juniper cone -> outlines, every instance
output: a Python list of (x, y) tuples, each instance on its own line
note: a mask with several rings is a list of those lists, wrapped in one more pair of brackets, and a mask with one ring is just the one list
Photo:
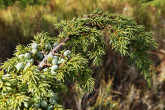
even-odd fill
[(53, 110), (53, 106), (51, 105), (49, 106), (48, 106), (47, 110)]
[(53, 73), (51, 70), (51, 75), (56, 75), (57, 73), (53, 71)]
[(57, 59), (53, 59), (52, 62), (53, 65), (57, 65), (58, 64), (58, 60)]
[(51, 44), (46, 44), (45, 47), (46, 49), (50, 50), (51, 48)]
[[(133, 65), (138, 69), (139, 73), (143, 74), (145, 78), (148, 83), (150, 82), (150, 65), (152, 64), (150, 58), (148, 51), (153, 47), (156, 48), (157, 46), (149, 32), (145, 32), (145, 28), (141, 25), (137, 25), (132, 19), (124, 17), (120, 15), (112, 14), (105, 12), (96, 11), (92, 14), (86, 15), (81, 17), (75, 18), (69, 21), (62, 21), (54, 26), (58, 30), (59, 35), (55, 37), (50, 37), (48, 33), (40, 33), (34, 36), (34, 42), (26, 46), (18, 45), (14, 54), (14, 57), (5, 61), (1, 67), (0, 76), (0, 108), (1, 110), (32, 109), (52, 109), (52, 105), (56, 109), (57, 107), (65, 109), (65, 107), (61, 105), (63, 100), (63, 94), (66, 94), (68, 89), (71, 88), (67, 85), (74, 85), (78, 88), (84, 93), (84, 97), (86, 97), (86, 94), (95, 94), (94, 88), (96, 80), (92, 77), (94, 72), (93, 69), (96, 68), (100, 69), (103, 64), (103, 55), (106, 55), (107, 50), (111, 50), (124, 58), (128, 58), (129, 62)], [(55, 94), (58, 100), (51, 99), (52, 93), (50, 97), (50, 90)], [(37, 53), (42, 53), (44, 58), (38, 59), (37, 57)], [(58, 60), (58, 64), (54, 65), (52, 63), (53, 58)], [(52, 45), (52, 49), (45, 49), (46, 44)], [(65, 50), (71, 50), (64, 55), (63, 54)], [(25, 54), (31, 52), (31, 59), (28, 54), (24, 57)], [(24, 65), (29, 65), (25, 70)], [(10, 74), (12, 76), (7, 77), (6, 74)], [(85, 105), (80, 105), (82, 108), (87, 106)], [(69, 55), (69, 57), (64, 57)], [(51, 102), (48, 101), (52, 100)]]
[(34, 63), (34, 59), (29, 59), (31, 60), (27, 60), (29, 61), (27, 62)]
[(31, 49), (37, 49), (38, 45), (37, 43), (32, 43), (31, 47), (33, 48)]
[(55, 98), (50, 98), (49, 102), (54, 105), (56, 105), (57, 104)]
[(51, 68), (51, 70), (52, 72), (57, 71), (59, 67), (57, 65), (53, 65)]
[(37, 53), (37, 49), (32, 49), (32, 53), (35, 54)]
[(31, 57), (30, 53), (25, 53), (24, 57), (27, 59), (30, 59)]
[(40, 103), (35, 103), (34, 106), (36, 108), (40, 108)]
[(58, 56), (54, 56), (53, 58), (58, 60), (60, 58)]
[(18, 56), (21, 60), (24, 56), (24, 54), (21, 54)]
[(53, 44), (53, 47), (59, 46), (58, 45), (57, 41), (56, 43)]
[(22, 63), (17, 63), (16, 67), (18, 71), (19, 70), (22, 70), (24, 68), (24, 64)]
[(62, 59), (59, 60), (61, 61), (58, 61), (58, 64), (63, 64), (65, 61), (66, 60), (62, 58)]
[(44, 100), (41, 101), (41, 106), (44, 108), (46, 108), (48, 105), (46, 101)]

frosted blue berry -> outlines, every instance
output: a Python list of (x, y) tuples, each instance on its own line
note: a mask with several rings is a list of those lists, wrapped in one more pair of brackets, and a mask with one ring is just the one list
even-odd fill
[(69, 55), (68, 51), (66, 51), (62, 54), (66, 57)]
[(58, 60), (58, 64), (63, 64), (65, 61), (66, 60), (62, 58), (59, 62)]
[(58, 60), (57, 59), (53, 59), (52, 62), (53, 65), (57, 65), (58, 64)]
[(52, 91), (51, 90), (50, 97), (52, 98), (56, 97), (56, 94)]
[(57, 101), (58, 98), (57, 94), (52, 91), (51, 90), (50, 96), (51, 98), (55, 98)]
[(46, 44), (45, 47), (45, 49), (50, 50), (51, 48), (51, 44)]
[(58, 42), (57, 42), (53, 44), (53, 48), (54, 47), (58, 46)]
[(33, 64), (34, 63), (34, 59), (30, 59), (29, 61), (28, 59), (28, 62)]
[(50, 104), (55, 105), (57, 105), (57, 103), (55, 99), (56, 98), (50, 98), (49, 100)]
[(58, 65), (53, 65), (51, 68), (51, 70), (52, 72), (58, 70), (59, 66), (58, 68)]
[(48, 71), (48, 68), (44, 68), (44, 72)]
[(51, 105), (50, 104), (47, 108), (47, 110), (53, 110), (53, 106)]
[(31, 47), (33, 48), (31, 49), (37, 49), (38, 45), (37, 43), (32, 43)]
[(48, 59), (53, 59), (53, 55), (51, 53), (49, 54), (48, 55)]
[(56, 75), (57, 73), (53, 71), (52, 73), (51, 71), (51, 75)]
[(41, 107), (46, 108), (48, 105), (46, 101), (44, 100), (42, 100), (41, 103)]
[(20, 54), (18, 57), (21, 59), (25, 58), (24, 57), (24, 54)]
[(67, 50), (62, 54), (66, 57), (70, 57), (71, 51), (69, 50)]
[(37, 53), (37, 49), (32, 49), (32, 54), (36, 54)]
[(17, 70), (22, 70), (24, 68), (24, 64), (22, 63), (17, 63), (16, 66)]
[(69, 50), (65, 50), (70, 54), (71, 54), (71, 51)]
[(35, 103), (34, 106), (36, 108), (40, 108), (40, 103)]
[(24, 57), (27, 59), (30, 59), (31, 58), (31, 54), (29, 53), (25, 53)]
[(58, 61), (59, 57), (58, 56), (54, 56), (53, 59), (57, 59)]
[(24, 106), (25, 108), (29, 108), (30, 105), (29, 102), (24, 102)]

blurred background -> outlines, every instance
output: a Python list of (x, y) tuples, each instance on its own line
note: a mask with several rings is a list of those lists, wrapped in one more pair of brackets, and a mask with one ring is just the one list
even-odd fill
[(158, 44), (158, 50), (150, 50), (151, 58), (155, 64), (152, 67), (152, 87), (150, 88), (146, 86), (146, 83), (143, 77), (137, 73), (136, 69), (124, 63), (124, 60), (119, 56), (114, 55), (116, 54), (111, 54), (111, 57), (108, 57), (108, 54), (103, 57), (108, 59), (110, 65), (106, 65), (102, 70), (109, 70), (105, 72), (99, 77), (99, 81), (96, 82), (99, 83), (99, 87), (97, 86), (95, 91), (91, 94), (86, 94), (82, 96), (81, 92), (75, 88), (69, 90), (64, 94), (63, 105), (69, 108), (75, 109), (108, 110), (150, 110), (165, 110), (165, 0), (85, 0), (19, 0), (0, 0), (0, 64), (9, 58), (11, 58), (17, 44), (22, 44), (26, 45), (33, 39), (33, 35), (39, 32), (49, 32), (51, 36), (56, 36), (57, 32), (54, 28), (54, 24), (59, 22), (62, 20), (69, 20), (75, 17), (90, 13), (91, 13), (96, 9), (100, 9), (104, 11), (108, 11), (112, 13), (122, 14), (125, 16), (133, 18), (137, 23), (146, 27), (146, 31), (152, 32), (153, 37)]

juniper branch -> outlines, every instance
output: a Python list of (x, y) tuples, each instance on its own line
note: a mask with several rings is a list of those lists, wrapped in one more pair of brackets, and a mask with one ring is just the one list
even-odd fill
[[(54, 106), (55, 104), (50, 105), (53, 101), (50, 102), (49, 99), (55, 98), (55, 94), (62, 94), (67, 92), (60, 92), (65, 91), (66, 83), (76, 83), (77, 86), (88, 92), (92, 92), (94, 84), (94, 78), (92, 78), (94, 72), (100, 73), (101, 69), (99, 70), (105, 59), (102, 60), (102, 56), (107, 52), (109, 52), (109, 44), (113, 50), (118, 53), (122, 56), (126, 56), (131, 64), (134, 64), (139, 70), (139, 72), (143, 73), (148, 82), (149, 80), (150, 67), (151, 61), (148, 52), (150, 50), (150, 46), (156, 47), (156, 43), (154, 42), (150, 33), (146, 32), (143, 26), (138, 25), (132, 20), (119, 15), (112, 14), (100, 12), (96, 12), (96, 13), (88, 15), (87, 17), (81, 17), (75, 18), (70, 21), (63, 21), (57, 24), (56, 23), (56, 28), (61, 32), (57, 38), (50, 37), (43, 33), (34, 36), (36, 45), (35, 48), (28, 46), (17, 46), (15, 56), (4, 63), (1, 67), (2, 71), (0, 71), (0, 109), (8, 109), (12, 108), (17, 107), (18, 109), (29, 108), (27, 102), (32, 108), (40, 108), (46, 109), (46, 106)], [(57, 65), (54, 65), (51, 61), (47, 63), (48, 58), (49, 54), (60, 53), (64, 55), (65, 48), (63, 49), (64, 43), (66, 48), (71, 50), (71, 54), (70, 58), (66, 58), (61, 55), (60, 57), (56, 62)], [(83, 102), (83, 107), (89, 104), (84, 102), (86, 101), (92, 104), (94, 104), (92, 100), (96, 100), (98, 96), (97, 92), (93, 91), (94, 94), (87, 95), (88, 99), (85, 98)], [(59, 44), (51, 50), (53, 44), (62, 39), (64, 39)], [(28, 57), (24, 55), (32, 52), (32, 56)], [(65, 63), (60, 63), (59, 64), (58, 60), (65, 60)], [(44, 54), (44, 58), (39, 56), (40, 52)], [(45, 105), (40, 107), (35, 107), (36, 104)], [(36, 49), (38, 54), (33, 53), (33, 49)], [(96, 66), (99, 71), (92, 71)], [(42, 71), (36, 71), (37, 69), (42, 70), (43, 68), (46, 70)], [(10, 96), (10, 93), (17, 95)], [(38, 68), (35, 68), (37, 64)], [(47, 68), (44, 68), (46, 64)], [(29, 98), (29, 100), (25, 99)], [(68, 42), (66, 41), (71, 40)], [(23, 93), (25, 94), (18, 94)]]
[(45, 55), (44, 59), (40, 62), (38, 66), (40, 71), (44, 66), (45, 63), (48, 59), (48, 55), (56, 52), (70, 39), (68, 38), (67, 38), (57, 46), (52, 49), (53, 50), (48, 53), (50, 54)]

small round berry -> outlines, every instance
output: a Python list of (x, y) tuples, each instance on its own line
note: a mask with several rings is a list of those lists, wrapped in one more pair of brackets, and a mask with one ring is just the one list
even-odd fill
[(46, 49), (50, 50), (51, 48), (51, 44), (47, 44), (45, 45), (45, 49)]
[(58, 64), (63, 64), (65, 61), (66, 60), (62, 58), (59, 62), (58, 60)]
[(46, 101), (44, 100), (42, 100), (41, 103), (41, 107), (46, 108), (48, 105)]
[(49, 54), (48, 55), (48, 59), (53, 59), (53, 55), (51, 53)]
[(20, 54), (18, 57), (21, 59), (25, 58), (24, 57), (24, 54)]
[(28, 62), (33, 64), (34, 63), (34, 59), (33, 58), (29, 60), (28, 61)]
[(17, 63), (16, 66), (17, 70), (22, 70), (24, 68), (24, 64), (22, 63)]
[(53, 59), (52, 62), (53, 65), (57, 65), (58, 64), (58, 60), (57, 59)]
[(62, 54), (66, 57), (70, 57), (71, 51), (69, 50), (67, 50)]
[(68, 51), (66, 51), (62, 54), (66, 57), (69, 55)]
[(52, 73), (51, 71), (51, 75), (56, 75), (57, 73), (53, 71)]
[(24, 102), (24, 106), (25, 108), (29, 108), (30, 104), (29, 102)]
[(32, 49), (32, 54), (36, 54), (37, 53), (37, 49)]
[(44, 68), (43, 72), (44, 70), (44, 72), (48, 71), (48, 68)]
[(25, 53), (24, 57), (27, 59), (30, 59), (31, 58), (31, 54), (29, 53)]
[(57, 42), (53, 44), (53, 48), (54, 47), (58, 46), (58, 42)]
[(56, 93), (54, 93), (52, 89), (48, 92), (50, 93), (49, 96), (51, 98), (59, 99), (58, 98), (58, 97)]
[(35, 103), (34, 106), (36, 108), (40, 108), (40, 103)]
[(52, 98), (56, 97), (56, 94), (52, 91), (51, 90), (50, 97)]
[(37, 43), (32, 43), (31, 47), (33, 48), (31, 49), (37, 49), (38, 45)]
[(54, 56), (53, 59), (57, 59), (58, 61), (59, 57), (58, 56)]
[(50, 104), (47, 108), (47, 110), (53, 110), (53, 106), (51, 105)]
[(71, 54), (71, 51), (69, 50), (66, 51), (70, 54)]
[(51, 68), (51, 70), (52, 72), (58, 70), (59, 66), (58, 68), (58, 65), (53, 65)]
[(55, 105), (57, 105), (57, 103), (55, 99), (56, 98), (50, 98), (49, 100), (50, 104)]

